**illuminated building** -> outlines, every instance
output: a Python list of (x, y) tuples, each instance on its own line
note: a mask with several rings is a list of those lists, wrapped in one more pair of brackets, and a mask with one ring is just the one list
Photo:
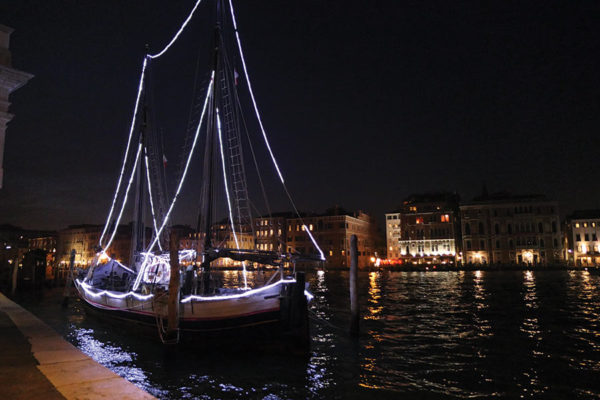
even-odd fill
[(265, 216), (254, 219), (254, 225), (256, 250), (269, 251), (281, 251), (285, 250), (286, 244), (287, 218), (293, 217), (293, 213), (277, 213), (269, 216)]
[(544, 265), (558, 263), (561, 259), (561, 231), (559, 222), (558, 203), (539, 195), (514, 196), (503, 193), (488, 195), (483, 195), (468, 203), (460, 205), (464, 259), (464, 263), (485, 264), (519, 264)]
[[(421, 264), (455, 264), (459, 234), (458, 215), (458, 195), (450, 193), (432, 193), (408, 196), (398, 211), (398, 222), (394, 224), (395, 219), (385, 221), (392, 224), (391, 235), (399, 235), (395, 237), (388, 236), (388, 241), (396, 242), (399, 250), (399, 258), (402, 263)], [(399, 224), (399, 229), (393, 226)], [(389, 248), (394, 245), (387, 244)]]
[[(82, 267), (86, 267), (90, 265), (97, 253), (98, 241), (103, 229), (103, 225), (87, 225), (72, 225), (65, 229), (58, 231), (58, 235), (56, 249), (56, 260), (57, 264), (67, 265), (69, 263), (71, 250), (74, 249), (76, 253), (75, 260), (76, 265)], [(131, 255), (131, 239), (132, 229), (131, 225), (120, 225), (113, 241), (109, 248), (106, 250), (111, 257), (121, 262), (128, 263)], [(151, 232), (147, 229), (147, 241), (151, 236)]]
[(56, 258), (55, 259), (56, 253), (57, 238), (56, 233), (52, 235), (47, 235), (35, 237), (28, 240), (28, 245), (29, 251), (39, 250), (43, 250), (46, 255), (46, 265), (47, 269), (46, 278), (49, 279), (53, 277), (52, 272), (52, 268), (55, 264)]
[(8, 112), (10, 104), (9, 99), (10, 94), (24, 85), (34, 76), (32, 75), (12, 68), (11, 55), (9, 48), (10, 40), (10, 36), (14, 29), (0, 24), (0, 188), (2, 188), (3, 180), (3, 161), (5, 137), (7, 125), (14, 116)]
[(401, 228), (400, 224), (401, 218), (401, 213), (397, 212), (392, 213), (386, 213), (386, 251), (388, 259), (400, 259), (400, 252), (399, 241), (401, 234)]
[(351, 213), (339, 207), (334, 207), (322, 215), (307, 216), (302, 219), (296, 218), (287, 219), (287, 251), (311, 255), (318, 255), (317, 250), (305, 230), (304, 225), (308, 228), (321, 248), (326, 259), (325, 266), (349, 268), (350, 260), (350, 239), (352, 235), (357, 235), (358, 253), (358, 259), (359, 267), (373, 265), (372, 258), (376, 256), (377, 242), (376, 225), (370, 216), (360, 211), (356, 213)]
[(600, 210), (580, 210), (575, 212), (567, 218), (565, 228), (565, 249), (566, 247), (565, 257), (569, 264), (580, 266), (600, 266)]

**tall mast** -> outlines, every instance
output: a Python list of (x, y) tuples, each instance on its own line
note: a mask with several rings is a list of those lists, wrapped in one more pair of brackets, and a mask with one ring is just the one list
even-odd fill
[[(218, 106), (218, 87), (213, 83), (211, 96), (209, 102), (209, 106), (207, 122), (207, 135), (205, 153), (204, 178), (204, 185), (205, 185), (203, 202), (204, 230), (205, 235), (204, 239), (202, 268), (205, 294), (209, 292), (210, 274), (210, 263), (212, 260), (208, 253), (212, 246), (211, 227), (212, 223), (213, 203), (213, 185), (215, 136), (217, 128), (217, 114), (216, 109)], [(218, 82), (219, 73), (220, 27), (217, 19), (217, 23), (214, 30), (214, 55), (213, 60), (214, 82)]]
[[(135, 266), (136, 255), (144, 250), (145, 242), (145, 229), (144, 225), (145, 205), (145, 181), (143, 177), (144, 156), (138, 158), (136, 182), (136, 190), (132, 231), (132, 241), (131, 248), (130, 265)], [(142, 119), (141, 123), (138, 143), (142, 145), (142, 149), (145, 153), (146, 143), (147, 115), (148, 108), (147, 105), (147, 82), (145, 80), (143, 90), (143, 100)]]

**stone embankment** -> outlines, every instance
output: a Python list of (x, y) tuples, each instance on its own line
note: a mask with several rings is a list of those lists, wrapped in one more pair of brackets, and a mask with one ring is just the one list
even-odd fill
[(62, 399), (154, 399), (154, 397), (95, 361), (65, 340), (57, 333), (32, 314), (0, 293), (0, 392), (4, 399), (41, 399), (45, 400)]

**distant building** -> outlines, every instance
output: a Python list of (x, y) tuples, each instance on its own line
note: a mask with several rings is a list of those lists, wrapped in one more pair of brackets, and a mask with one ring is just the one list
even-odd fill
[(463, 260), (467, 263), (483, 264), (496, 263), (507, 264), (514, 263), (519, 264), (544, 265), (557, 263), (561, 261), (561, 230), (559, 220), (558, 203), (539, 195), (514, 196), (503, 193), (482, 196), (460, 206), (460, 215), (462, 226), (463, 250)]
[(276, 213), (269, 216), (258, 217), (254, 219), (255, 245), (257, 250), (282, 252), (286, 250), (286, 240), (287, 224), (288, 218), (292, 217), (293, 213)]
[(24, 85), (34, 76), (32, 75), (12, 68), (11, 54), (9, 49), (10, 41), (10, 36), (14, 29), (0, 24), (0, 189), (2, 188), (3, 182), (3, 161), (5, 138), (7, 125), (15, 115), (9, 113), (9, 108), (10, 104), (9, 99), (10, 94)]
[(56, 256), (57, 237), (56, 233), (49, 235), (44, 235), (28, 239), (28, 248), (30, 252), (37, 251), (41, 250), (41, 251), (45, 252), (46, 256), (45, 258), (47, 271), (46, 276), (47, 279), (51, 279), (53, 276), (52, 271), (52, 267), (55, 266)]
[[(97, 248), (101, 233), (102, 235), (103, 225), (72, 225), (65, 229), (58, 231), (56, 251), (56, 260), (57, 264), (65, 265), (69, 263), (71, 250), (75, 249), (75, 265), (82, 267), (86, 267), (90, 265), (97, 253)], [(106, 250), (109, 256), (125, 264), (129, 263), (131, 255), (131, 245), (132, 225), (120, 225), (110, 247)], [(151, 236), (151, 232), (146, 233), (147, 241)]]
[(287, 252), (318, 255), (318, 252), (309, 236), (305, 230), (309, 230), (323, 252), (326, 259), (326, 265), (333, 267), (349, 267), (350, 261), (350, 239), (353, 234), (357, 235), (358, 247), (358, 258), (359, 268), (374, 264), (372, 258), (376, 257), (377, 235), (375, 223), (371, 217), (361, 211), (351, 213), (339, 207), (335, 207), (326, 211), (325, 215), (315, 215), (302, 218), (291, 218), (287, 220)]
[(568, 263), (572, 265), (583, 266), (600, 266), (600, 210), (580, 210), (575, 212), (566, 219), (565, 240), (566, 247), (565, 257)]
[(399, 242), (401, 235), (401, 212), (394, 212), (385, 214), (386, 220), (386, 250), (387, 258), (394, 260), (399, 260), (401, 256), (400, 246)]
[[(458, 195), (450, 193), (432, 193), (408, 196), (396, 214), (386, 214), (386, 221), (388, 225), (388, 249), (392, 249), (393, 258), (399, 259), (402, 263), (423, 264), (454, 264), (456, 260), (457, 250), (460, 243), (460, 235), (458, 219)], [(392, 217), (391, 221), (388, 217)]]

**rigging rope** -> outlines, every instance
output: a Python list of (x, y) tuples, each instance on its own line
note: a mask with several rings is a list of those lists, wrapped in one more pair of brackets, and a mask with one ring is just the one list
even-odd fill
[(266, 134), (257, 105), (250, 80), (243, 52), (234, 11), (233, 7), (232, 0), (229, 0), (230, 10), (234, 29), (244, 73), (253, 105), (260, 128), (266, 145), (274, 165), (279, 176), (283, 187), (297, 215), (304, 227), (313, 244), (320, 254), (322, 260), (325, 260), (324, 254), (306, 225), (303, 220), (288, 190), (281, 172), (270, 146), (270, 144)]
[(168, 210), (160, 227), (156, 236), (152, 241), (147, 250), (144, 256), (143, 262), (133, 287), (134, 292), (139, 286), (144, 270), (147, 265), (148, 255), (153, 249), (160, 237), (160, 236), (168, 221), (171, 213), (174, 207), (184, 183), (188, 170), (198, 139), (200, 131), (205, 114), (208, 102), (214, 82), (214, 71), (211, 72), (211, 80), (209, 84), (200, 119), (197, 126), (195, 135), (185, 166), (182, 176)]
[(132, 171), (127, 187), (125, 192), (122, 206), (114, 225), (114, 229), (111, 236), (106, 244), (105, 249), (109, 248), (117, 232), (118, 228), (127, 200), (131, 185), (133, 181), (137, 167), (142, 148), (142, 143), (139, 143)]
[[(148, 191), (151, 209), (151, 212), (155, 234), (158, 238), (159, 235), (155, 213), (153, 198), (151, 187), (151, 182), (150, 178), (149, 165), (148, 156), (146, 147), (144, 147), (145, 168), (148, 186)], [(158, 243), (159, 248), (162, 252), (162, 246), (159, 238)]]
[(169, 43), (158, 53), (152, 55), (148, 54), (148, 57), (152, 59), (157, 58), (161, 56), (168, 51), (169, 48), (173, 45), (185, 28), (193, 16), (195, 12), (202, 0), (197, 0), (193, 8), (186, 19), (181, 26), (177, 33), (173, 37)]
[(106, 222), (99, 240), (99, 245), (104, 248), (108, 248), (110, 242), (103, 247), (102, 242), (109, 226), (110, 226), (113, 213), (120, 189), (126, 165), (135, 125), (141, 96), (143, 90), (145, 74), (147, 65), (148, 58), (144, 56), (144, 59), (135, 103), (133, 115), (131, 123), (124, 157), (117, 185), (108, 216)]

